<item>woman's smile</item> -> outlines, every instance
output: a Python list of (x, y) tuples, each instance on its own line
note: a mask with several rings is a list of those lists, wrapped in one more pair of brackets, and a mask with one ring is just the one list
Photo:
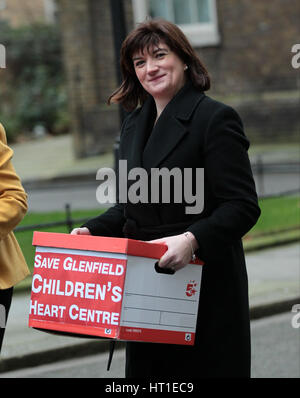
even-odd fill
[(165, 76), (165, 74), (162, 75), (158, 76), (157, 76), (153, 78), (149, 79), (149, 82), (155, 82), (159, 80)]

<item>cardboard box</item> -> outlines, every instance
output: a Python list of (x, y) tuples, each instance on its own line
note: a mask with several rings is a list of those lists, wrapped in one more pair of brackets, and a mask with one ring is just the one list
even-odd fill
[(190, 264), (173, 274), (160, 273), (156, 263), (166, 250), (165, 245), (123, 238), (116, 238), (89, 236), (80, 236), (56, 233), (34, 232), (33, 243), (36, 249), (30, 306), (29, 327), (71, 334), (102, 337), (111, 339), (194, 345), (194, 341), (200, 291), (202, 268), (202, 262)]

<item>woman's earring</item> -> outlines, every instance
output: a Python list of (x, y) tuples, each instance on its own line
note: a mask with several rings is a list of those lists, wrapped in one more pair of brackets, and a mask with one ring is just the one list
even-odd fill
[(184, 70), (185, 71), (189, 68), (187, 67), (189, 66), (185, 65)]

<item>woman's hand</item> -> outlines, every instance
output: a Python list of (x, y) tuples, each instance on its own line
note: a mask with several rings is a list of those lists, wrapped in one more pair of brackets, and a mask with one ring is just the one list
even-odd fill
[(74, 235), (91, 235), (91, 234), (88, 228), (84, 227), (80, 227), (82, 228), (76, 228), (71, 231), (71, 234)]
[(176, 271), (184, 267), (191, 262), (193, 253), (199, 246), (197, 240), (191, 232), (187, 232), (186, 235), (184, 234), (157, 239), (149, 241), (149, 243), (162, 243), (167, 245), (168, 249), (163, 255), (160, 259), (158, 265), (163, 268), (170, 268)]

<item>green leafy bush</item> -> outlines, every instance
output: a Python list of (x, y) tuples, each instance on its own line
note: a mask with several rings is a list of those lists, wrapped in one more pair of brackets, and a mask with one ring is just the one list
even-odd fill
[(67, 132), (69, 128), (69, 121), (67, 109), (67, 103), (60, 38), (57, 25), (37, 24), (13, 28), (1, 21), (0, 26), (0, 43), (6, 47), (6, 68), (2, 75), (6, 78), (0, 80), (0, 120), (5, 125), (8, 135), (12, 139), (18, 134), (32, 131), (36, 125), (43, 125), (47, 131), (53, 134), (58, 134)]

